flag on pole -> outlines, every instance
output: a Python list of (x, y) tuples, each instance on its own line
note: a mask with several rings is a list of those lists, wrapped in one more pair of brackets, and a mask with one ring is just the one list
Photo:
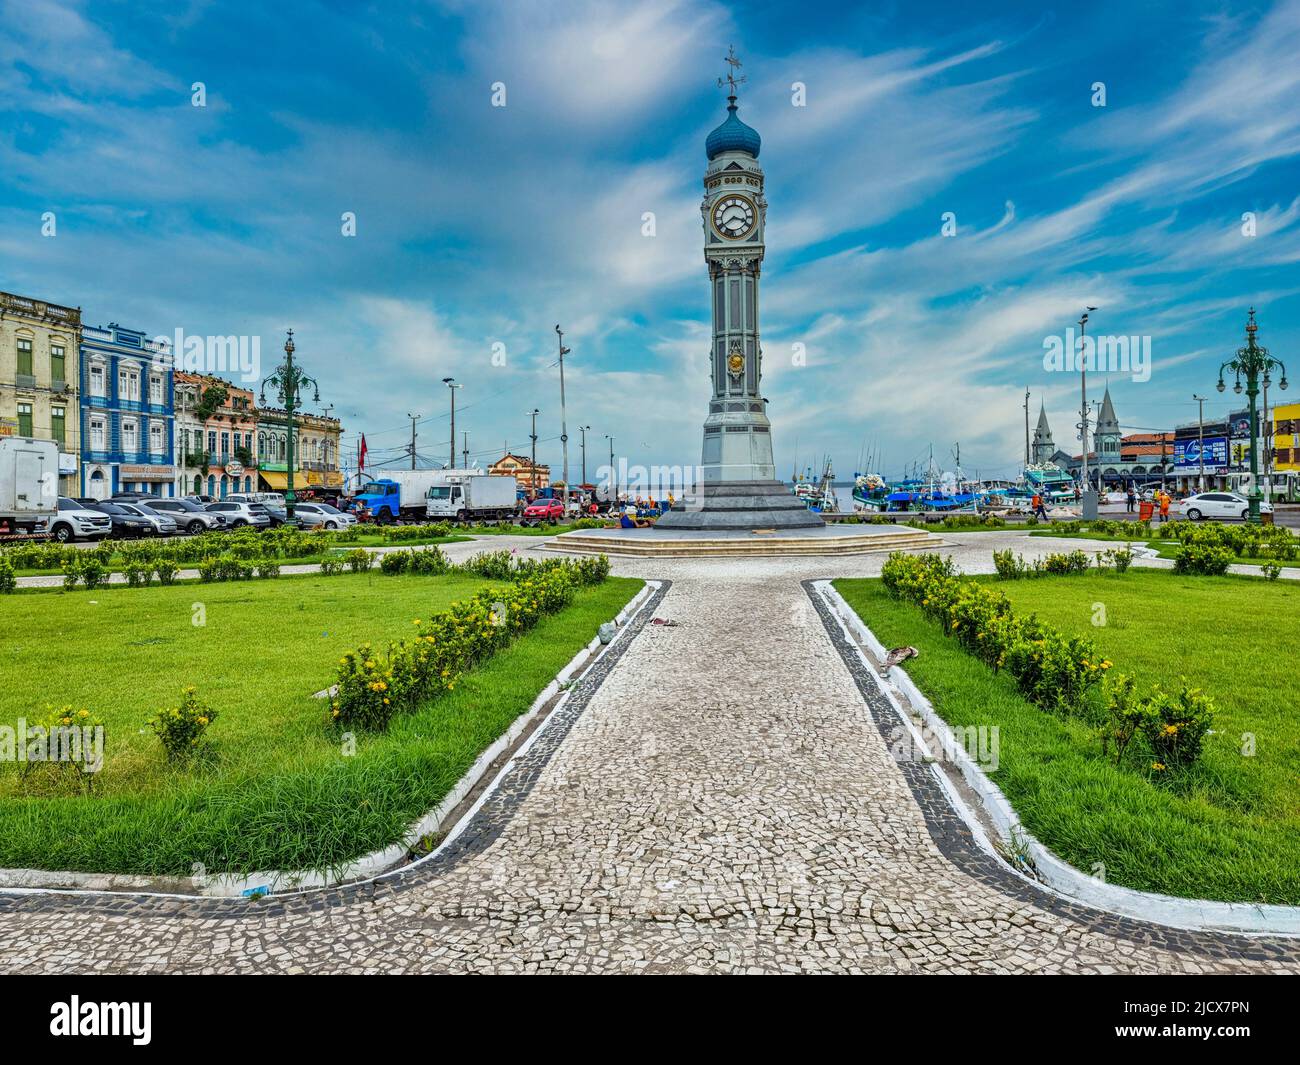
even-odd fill
[(359, 451), (358, 467), (359, 471), (364, 470), (367, 453), (367, 446), (364, 434), (362, 434), (360, 442)]

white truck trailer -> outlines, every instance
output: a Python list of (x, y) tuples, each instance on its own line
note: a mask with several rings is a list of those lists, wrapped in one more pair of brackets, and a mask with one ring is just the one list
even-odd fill
[(0, 437), (0, 523), (7, 525), (11, 531), (44, 531), (48, 522), (58, 513), (59, 449), (55, 441), (13, 436)]
[(515, 514), (517, 495), (517, 482), (513, 476), (492, 476), (473, 471), (442, 471), (442, 479), (428, 488), (427, 517), (434, 520), (466, 520), (473, 519), (492, 520), (508, 518)]

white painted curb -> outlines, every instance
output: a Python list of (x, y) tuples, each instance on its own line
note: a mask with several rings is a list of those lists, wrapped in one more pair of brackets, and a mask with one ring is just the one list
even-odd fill
[[(979, 798), (982, 807), (1007, 849), (1027, 856), (1038, 878), (1034, 879), (1008, 864), (1008, 868), (1027, 882), (1076, 901), (1131, 918), (1190, 930), (1246, 933), (1273, 936), (1300, 936), (1300, 907), (1186, 899), (1108, 884), (1084, 873), (1057, 857), (1024, 827), (1004, 794), (959, 744), (952, 744), (945, 754)], [(864, 663), (879, 678), (879, 668), (862, 653), (862, 645), (882, 664), (889, 652), (826, 579), (814, 584)], [(890, 669), (886, 677), (921, 716), (926, 728), (942, 734), (950, 728), (904, 670), (896, 665)], [(982, 824), (936, 762), (930, 768), (982, 847), (1005, 862), (1004, 854), (989, 841)], [(932, 756), (919, 730), (888, 685), (880, 685), (886, 697), (924, 756)]]
[[(598, 635), (580, 650), (501, 736), (485, 749), (439, 805), (411, 825), (398, 842), (366, 855), (338, 869), (329, 871), (267, 871), (244, 876), (217, 875), (201, 878), (136, 876), (27, 869), (0, 869), (0, 893), (28, 893), (58, 889), (72, 893), (128, 892), (163, 897), (250, 897), (330, 887), (349, 882), (373, 879), (398, 865), (420, 839), (441, 829), (446, 818), (481, 781), (492, 763), (513, 744), (555, 695), (564, 692), (549, 715), (516, 753), (516, 757), (528, 749), (567, 700), (565, 688), (593, 652), (588, 669), (617, 641), (626, 625), (662, 584), (649, 580), (613, 619), (619, 631), (609, 645), (602, 646)], [(461, 832), (500, 779), (514, 764), (513, 757), (470, 810), (459, 820), (435, 850), (411, 863), (415, 866), (437, 854)]]

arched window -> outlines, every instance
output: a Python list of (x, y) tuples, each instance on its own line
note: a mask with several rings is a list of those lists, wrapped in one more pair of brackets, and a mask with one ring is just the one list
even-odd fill
[(193, 494), (197, 495), (202, 494), (202, 480), (201, 475), (195, 473), (193, 480)]
[(228, 495), (229, 487), (229, 479), (227, 475), (223, 474), (220, 483), (220, 495), (223, 499)]
[(211, 496), (215, 495), (216, 484), (215, 475), (211, 474), (208, 476), (207, 495)]
[(251, 478), (246, 475), (244, 479), (243, 489), (245, 493), (250, 492), (251, 490)]

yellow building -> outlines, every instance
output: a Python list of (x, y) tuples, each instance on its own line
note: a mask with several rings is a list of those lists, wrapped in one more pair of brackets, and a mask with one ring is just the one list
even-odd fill
[(0, 291), (0, 434), (52, 439), (59, 444), (59, 493), (72, 496), (79, 495), (80, 435), (79, 383), (80, 379), (81, 309), (70, 308)]
[(527, 490), (535, 488), (540, 490), (550, 485), (549, 465), (537, 464), (535, 470), (529, 458), (507, 452), (503, 457), (490, 465), (488, 471), (489, 475), (498, 476), (514, 476), (519, 487)]
[(1274, 455), (1273, 468), (1280, 471), (1300, 471), (1300, 402), (1275, 406), (1271, 411)]

